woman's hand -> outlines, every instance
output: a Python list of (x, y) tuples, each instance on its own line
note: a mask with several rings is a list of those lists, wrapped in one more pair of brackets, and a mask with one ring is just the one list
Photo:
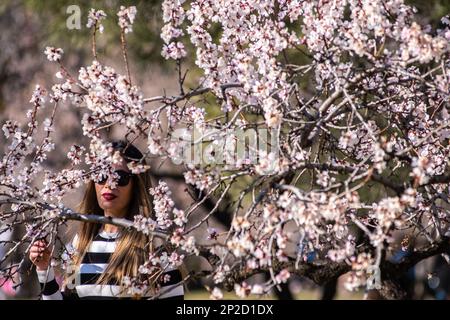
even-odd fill
[(34, 265), (36, 265), (37, 269), (41, 271), (47, 270), (49, 266), (51, 257), (51, 253), (50, 248), (48, 248), (47, 244), (44, 240), (41, 240), (34, 242), (30, 250), (30, 254), (29, 255), (30, 259)]

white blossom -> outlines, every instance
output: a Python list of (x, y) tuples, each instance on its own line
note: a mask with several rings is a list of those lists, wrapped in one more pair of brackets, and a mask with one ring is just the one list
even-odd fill
[(211, 292), (210, 298), (213, 300), (222, 300), (223, 298), (223, 294), (221, 290), (219, 288), (215, 287), (214, 288)]
[(106, 14), (103, 10), (96, 10), (92, 7), (89, 11), (88, 16), (88, 21), (86, 27), (91, 28), (95, 26), (100, 31), (98, 32), (103, 33), (104, 29), (104, 27), (101, 22), (102, 20), (106, 19), (107, 15)]
[(64, 52), (63, 49), (59, 48), (50, 47), (46, 47), (44, 53), (49, 61), (60, 61)]
[(132, 27), (136, 16), (137, 11), (135, 6), (131, 6), (127, 8), (123, 6), (121, 6), (119, 11), (117, 14), (118, 18), (119, 16), (119, 21), (118, 23), (120, 27), (124, 32), (124, 33), (128, 33), (133, 31)]

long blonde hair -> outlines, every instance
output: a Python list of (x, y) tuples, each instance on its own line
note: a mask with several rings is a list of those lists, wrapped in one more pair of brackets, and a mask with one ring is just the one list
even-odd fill
[[(149, 252), (153, 251), (152, 244), (153, 239), (135, 230), (127, 230), (123, 229), (117, 241), (116, 248), (110, 259), (107, 267), (96, 283), (101, 284), (115, 283), (120, 285), (124, 276), (137, 277), (139, 266), (143, 264), (148, 257)], [(135, 215), (140, 215), (153, 218), (153, 212), (152, 199), (148, 189), (151, 187), (151, 180), (148, 172), (132, 175), (132, 193), (126, 219), (133, 221)], [(77, 236), (76, 251), (77, 253), (74, 260), (75, 268), (77, 271), (91, 243), (100, 230), (100, 225), (96, 223), (83, 222)], [(87, 186), (83, 199), (79, 206), (79, 212), (85, 214), (104, 216), (103, 209), (99, 206), (95, 190), (95, 183), (91, 180)], [(139, 150), (131, 144), (124, 141), (113, 142), (113, 148), (119, 151), (124, 159), (128, 162), (134, 159), (143, 157)], [(138, 159), (141, 163), (145, 164), (145, 160)]]

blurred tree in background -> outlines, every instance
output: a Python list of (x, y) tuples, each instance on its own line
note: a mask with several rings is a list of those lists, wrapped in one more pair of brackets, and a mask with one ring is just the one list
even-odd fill
[[(120, 39), (120, 30), (117, 26), (117, 18), (116, 13), (122, 5), (125, 6), (135, 5), (139, 13), (137, 17), (133, 28), (134, 34), (128, 41), (128, 46), (132, 56), (132, 60), (138, 63), (156, 63), (163, 64), (165, 61), (160, 54), (162, 43), (160, 36), (160, 29), (163, 24), (161, 10), (161, 1), (157, 0), (135, 1), (97, 1), (93, 2), (66, 0), (47, 1), (23, 0), (26, 8), (39, 16), (41, 20), (46, 21), (44, 28), (45, 36), (47, 44), (52, 44), (57, 43), (62, 47), (78, 48), (84, 50), (90, 50), (86, 43), (90, 38), (90, 29), (86, 27), (88, 16), (88, 12), (90, 8), (102, 9), (106, 13), (108, 17), (104, 22), (105, 29), (103, 35), (99, 39), (98, 50), (100, 55), (108, 55), (116, 42)], [(67, 12), (67, 8), (72, 5), (77, 5), (81, 10), (81, 29), (68, 30), (66, 26), (66, 19), (71, 15)]]

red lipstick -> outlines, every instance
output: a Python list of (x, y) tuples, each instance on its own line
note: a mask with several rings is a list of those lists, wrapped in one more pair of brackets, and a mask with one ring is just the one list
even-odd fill
[(116, 198), (117, 198), (117, 196), (111, 193), (105, 193), (103, 194), (102, 195), (102, 196), (105, 200), (110, 201)]

